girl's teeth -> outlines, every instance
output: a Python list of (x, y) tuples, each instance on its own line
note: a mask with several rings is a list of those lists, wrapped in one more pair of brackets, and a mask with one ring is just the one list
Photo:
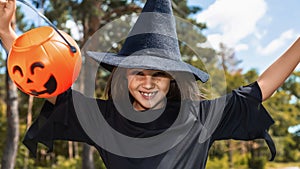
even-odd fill
[(145, 96), (150, 97), (154, 95), (154, 92), (149, 93), (141, 92), (141, 94)]

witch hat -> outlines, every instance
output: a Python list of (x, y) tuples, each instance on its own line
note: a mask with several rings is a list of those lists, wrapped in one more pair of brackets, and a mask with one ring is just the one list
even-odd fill
[(155, 70), (186, 72), (193, 73), (196, 79), (205, 82), (209, 79), (209, 75), (203, 71), (189, 64), (182, 61), (177, 37), (175, 21), (172, 10), (171, 0), (148, 0), (145, 5), (135, 24), (126, 39), (121, 49), (118, 54), (110, 53), (106, 53), (87, 51), (88, 56), (100, 63), (103, 67), (110, 71), (115, 67), (132, 68), (154, 69)]

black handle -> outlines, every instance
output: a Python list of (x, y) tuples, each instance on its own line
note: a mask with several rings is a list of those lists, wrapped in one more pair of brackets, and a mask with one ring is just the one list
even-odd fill
[(49, 24), (63, 39), (66, 42), (70, 48), (71, 52), (76, 53), (77, 51), (75, 47), (70, 44), (67, 40), (56, 27), (50, 20), (37, 10), (30, 4), (23, 0), (16, 0), (24, 4), (29, 7), (34, 11)]

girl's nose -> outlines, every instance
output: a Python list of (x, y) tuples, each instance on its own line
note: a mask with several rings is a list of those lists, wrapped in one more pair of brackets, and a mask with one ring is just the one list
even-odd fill
[(142, 85), (145, 89), (150, 89), (154, 88), (155, 84), (154, 85), (154, 81), (152, 77), (153, 76), (145, 76), (144, 81)]

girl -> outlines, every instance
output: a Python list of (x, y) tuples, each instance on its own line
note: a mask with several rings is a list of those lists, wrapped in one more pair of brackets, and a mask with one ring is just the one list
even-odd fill
[[(118, 54), (106, 54), (94, 52), (88, 52), (89, 56), (98, 62), (105, 68), (113, 72), (107, 86), (107, 100), (89, 98), (71, 89), (56, 97), (48, 98), (43, 107), (39, 116), (27, 132), (23, 143), (35, 154), (39, 142), (45, 144), (51, 151), (53, 147), (53, 141), (58, 139), (85, 142), (95, 147), (99, 152), (107, 168), (118, 169), (148, 169), (159, 168), (163, 169), (174, 168), (180, 169), (205, 168), (209, 148), (215, 140), (228, 139), (251, 140), (260, 138), (265, 139), (271, 151), (273, 160), (275, 153), (275, 147), (267, 131), (273, 121), (260, 102), (269, 98), (276, 89), (281, 85), (297, 66), (300, 60), (300, 43), (299, 39), (253, 83), (239, 88), (224, 96), (213, 100), (204, 100), (198, 99), (198, 92), (195, 81), (200, 79), (204, 84), (208, 79), (208, 74), (185, 63), (180, 59), (180, 55), (174, 22), (171, 16), (172, 12), (170, 0), (148, 0), (142, 12)], [(0, 3), (0, 36), (5, 48), (9, 50), (17, 36), (10, 26), (12, 16), (15, 11), (15, 0)]]

